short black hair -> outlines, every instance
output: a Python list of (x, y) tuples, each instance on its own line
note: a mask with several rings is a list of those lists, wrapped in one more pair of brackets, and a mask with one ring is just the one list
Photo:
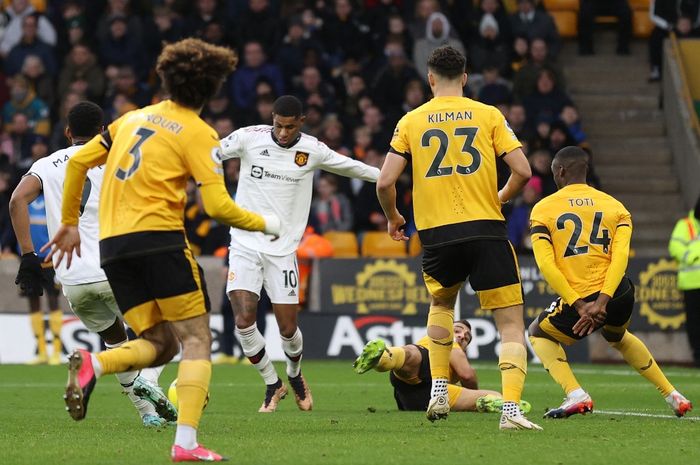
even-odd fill
[(303, 106), (301, 101), (297, 97), (290, 95), (284, 95), (275, 100), (272, 111), (276, 115), (284, 117), (293, 117), (298, 118), (302, 116), (303, 112)]
[(565, 168), (573, 172), (578, 172), (583, 169), (584, 176), (587, 171), (588, 167), (589, 156), (587, 152), (580, 147), (576, 146), (567, 146), (558, 151), (554, 157), (554, 160), (560, 164)]
[(104, 117), (102, 109), (94, 103), (87, 101), (81, 101), (72, 107), (68, 113), (67, 118), (69, 128), (73, 137), (93, 137), (99, 133), (103, 124)]
[(434, 49), (429, 58), (427, 64), (429, 69), (434, 73), (442, 77), (450, 79), (455, 79), (462, 76), (465, 71), (466, 61), (465, 57), (456, 49), (450, 46), (444, 46)]
[(466, 319), (461, 319), (454, 322), (462, 324), (471, 330), (472, 329), (471, 325), (467, 319), (465, 318)]

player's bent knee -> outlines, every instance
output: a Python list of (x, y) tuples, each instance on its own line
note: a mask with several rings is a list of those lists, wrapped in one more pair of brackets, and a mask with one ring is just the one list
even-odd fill
[(432, 325), (427, 327), (427, 335), (432, 339), (437, 340), (450, 339), (450, 331), (440, 326)]
[(235, 323), (236, 327), (240, 329), (244, 329), (249, 327), (256, 323), (257, 317), (256, 312), (240, 312), (235, 315)]
[(601, 333), (604, 338), (609, 344), (613, 345), (621, 341), (626, 331), (620, 332), (615, 332), (607, 330), (604, 327), (601, 331)]

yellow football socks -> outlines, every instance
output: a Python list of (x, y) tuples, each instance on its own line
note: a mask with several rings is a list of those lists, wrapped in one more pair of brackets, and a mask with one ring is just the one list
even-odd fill
[(186, 425), (197, 429), (204, 405), (209, 388), (211, 376), (211, 362), (208, 360), (184, 360), (179, 363), (177, 382), (178, 414), (178, 425)]
[(39, 357), (45, 357), (47, 353), (44, 322), (43, 313), (40, 311), (36, 312), (30, 313), (30, 319), (32, 330), (35, 336), (37, 342), (37, 346), (38, 352)]
[(53, 354), (60, 354), (62, 351), (61, 334), (63, 315), (62, 310), (58, 309), (52, 310), (49, 314), (49, 327), (53, 336)]
[(610, 342), (611, 346), (619, 351), (622, 355), (627, 364), (634, 368), (644, 377), (656, 386), (657, 390), (665, 397), (669, 395), (674, 391), (674, 387), (670, 383), (661, 370), (648, 349), (641, 340), (628, 331), (626, 331), (622, 339), (618, 342)]
[(128, 342), (116, 348), (101, 352), (95, 355), (101, 367), (100, 374), (111, 374), (149, 367), (156, 360), (156, 349), (152, 343), (144, 339), (137, 339)]
[(405, 349), (402, 347), (387, 347), (387, 349), (383, 352), (375, 370), (379, 372), (383, 372), (401, 369), (405, 362)]
[(527, 370), (527, 358), (526, 349), (523, 344), (514, 342), (502, 343), (499, 359), (499, 368), (501, 372), (503, 397), (504, 402), (512, 401), (516, 403), (520, 402)]
[(560, 344), (547, 338), (530, 336), (529, 339), (535, 352), (542, 362), (544, 367), (555, 381), (561, 386), (567, 395), (571, 392), (581, 387), (574, 375), (571, 369), (564, 351)]
[(453, 309), (439, 306), (431, 306), (430, 309), (427, 324), (427, 331), (429, 338), (429, 342), (428, 346), (431, 372), (432, 379), (441, 378), (447, 379), (449, 376), (449, 360), (453, 342)]

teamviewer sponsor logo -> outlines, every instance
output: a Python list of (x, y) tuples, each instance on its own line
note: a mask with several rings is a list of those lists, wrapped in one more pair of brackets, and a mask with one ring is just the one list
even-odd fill
[(253, 165), (251, 171), (251, 175), (253, 178), (262, 179), (264, 174), (264, 168), (260, 166)]

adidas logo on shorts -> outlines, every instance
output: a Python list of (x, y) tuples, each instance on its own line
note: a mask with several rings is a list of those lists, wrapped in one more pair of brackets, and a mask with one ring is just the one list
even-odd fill
[(289, 296), (296, 296), (296, 294), (294, 290), (291, 290), (288, 295)]

